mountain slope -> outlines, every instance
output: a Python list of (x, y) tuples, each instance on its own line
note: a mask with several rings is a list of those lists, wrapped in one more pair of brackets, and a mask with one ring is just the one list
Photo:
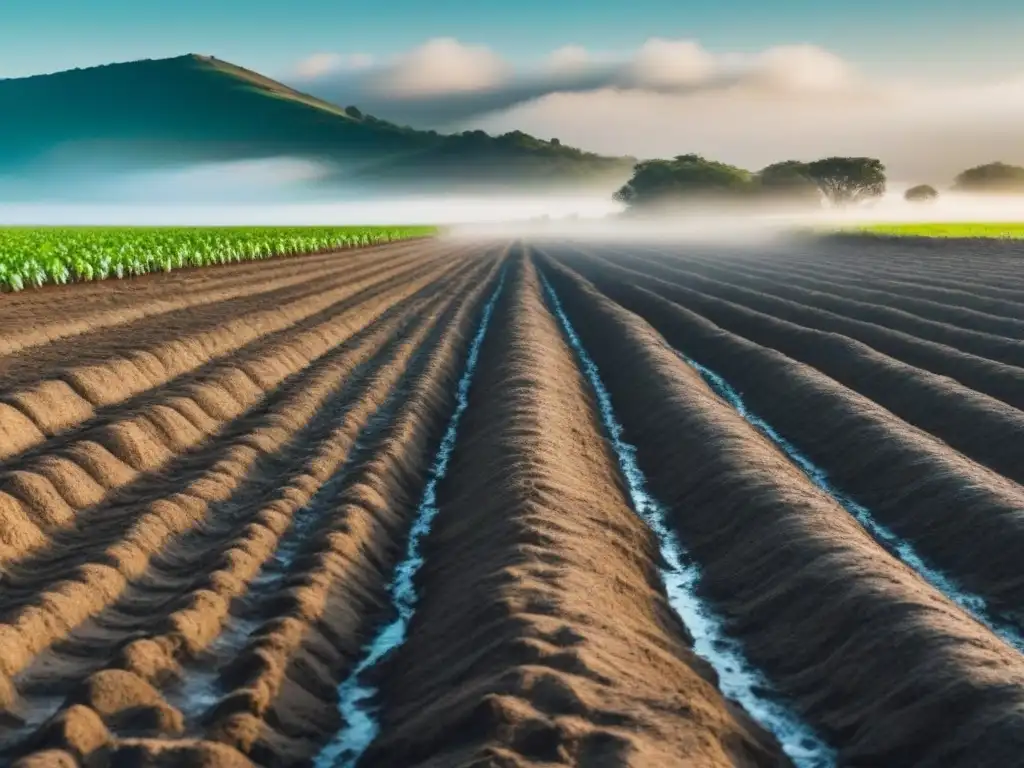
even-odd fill
[(210, 57), (191, 55), (170, 59), (141, 61), (0, 81), (0, 175), (21, 177), (39, 172), (81, 174), (187, 166), (191, 164), (284, 157), (310, 159), (328, 165), (327, 177), (332, 183), (430, 186), (571, 183), (629, 177), (631, 158), (607, 158), (539, 140), (517, 132), (496, 138), (477, 131), (451, 136), (404, 127), (342, 109), (240, 67)]

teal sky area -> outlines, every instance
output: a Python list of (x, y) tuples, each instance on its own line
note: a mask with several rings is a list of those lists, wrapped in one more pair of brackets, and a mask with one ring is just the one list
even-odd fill
[(140, 58), (161, 58), (190, 52), (211, 54), (280, 78), (290, 74), (299, 60), (318, 52), (362, 53), (385, 59), (434, 37), (454, 37), (465, 43), (486, 45), (513, 63), (526, 63), (570, 43), (592, 50), (627, 55), (649, 37), (693, 38), (712, 51), (749, 52), (780, 44), (811, 43), (826, 47), (867, 71), (878, 70), (898, 74), (979, 76), (1024, 70), (1024, 4), (1018, 0), (861, 0), (853, 4), (812, 0), (519, 0), (513, 3), (476, 0), (389, 0), (382, 2), (334, 0), (159, 0), (4, 0), (0, 5), (0, 77), (15, 77)]

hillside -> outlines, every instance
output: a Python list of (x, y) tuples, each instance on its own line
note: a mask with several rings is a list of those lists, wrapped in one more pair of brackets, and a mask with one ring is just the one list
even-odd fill
[(196, 163), (288, 157), (308, 159), (328, 164), (328, 182), (413, 186), (575, 184), (596, 181), (612, 183), (629, 177), (631, 158), (608, 158), (540, 140), (517, 132), (499, 138), (476, 132), (447, 136), (397, 125), (333, 105), (245, 69), (211, 57), (191, 55), (170, 59), (141, 61), (0, 81), (0, 176), (27, 178), (36, 173), (95, 173), (188, 166)]

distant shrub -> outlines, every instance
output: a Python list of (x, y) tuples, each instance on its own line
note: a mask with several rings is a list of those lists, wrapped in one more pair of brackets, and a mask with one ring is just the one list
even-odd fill
[(958, 191), (982, 193), (1001, 193), (1024, 194), (1024, 168), (1000, 162), (996, 162), (974, 167), (963, 172), (956, 177), (953, 188)]
[(788, 201), (796, 203), (821, 205), (823, 194), (815, 180), (810, 177), (807, 162), (791, 160), (774, 163), (764, 168), (756, 174), (756, 182), (759, 186), (762, 196), (779, 201)]
[(347, 106), (344, 111), (350, 116), (357, 119), (361, 119), (363, 117), (363, 113), (355, 106)]
[(912, 202), (931, 202), (938, 198), (938, 191), (932, 186), (926, 184), (922, 184), (911, 187), (907, 190), (904, 195), (905, 200)]

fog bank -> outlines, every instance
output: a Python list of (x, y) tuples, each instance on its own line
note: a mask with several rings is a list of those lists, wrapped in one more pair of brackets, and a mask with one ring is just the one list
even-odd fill
[(100, 204), (52, 203), (0, 204), (0, 225), (137, 225), (207, 225), (354, 225), (495, 223), (528, 219), (540, 216), (597, 218), (618, 212), (622, 207), (609, 199), (594, 197), (527, 197), (434, 196), (300, 203), (278, 203), (188, 204), (178, 203)]

